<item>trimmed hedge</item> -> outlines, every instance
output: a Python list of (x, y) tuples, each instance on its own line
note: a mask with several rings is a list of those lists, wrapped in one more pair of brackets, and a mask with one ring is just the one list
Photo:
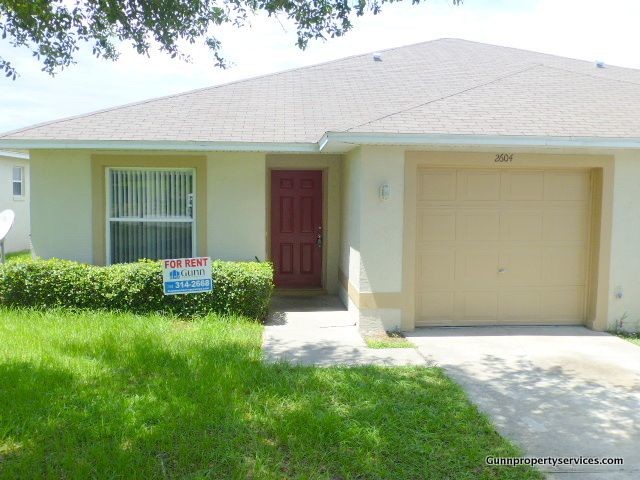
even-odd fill
[(12, 307), (27, 307), (44, 308), (59, 307), (121, 311), (140, 313), (162, 312), (185, 317), (204, 315), (210, 313), (235, 314), (263, 320), (267, 314), (273, 287), (273, 269), (271, 263), (213, 261), (212, 266), (214, 288), (212, 293), (164, 296), (163, 292), (161, 262), (144, 260), (136, 263), (120, 264), (104, 267), (89, 265), (66, 260), (52, 259), (0, 264), (0, 304)]

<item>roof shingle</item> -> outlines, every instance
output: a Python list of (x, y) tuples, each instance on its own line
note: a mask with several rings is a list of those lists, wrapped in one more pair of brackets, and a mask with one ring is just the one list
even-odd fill
[(349, 132), (494, 135), (525, 135), (640, 138), (640, 71), (617, 67), (596, 68), (593, 63), (544, 54), (453, 39), (442, 39), (384, 51), (382, 62), (374, 62), (370, 54), (358, 56), (123, 106), (26, 128), (0, 136), (0, 140), (183, 141), (206, 142), (211, 141), (316, 143), (325, 132)]

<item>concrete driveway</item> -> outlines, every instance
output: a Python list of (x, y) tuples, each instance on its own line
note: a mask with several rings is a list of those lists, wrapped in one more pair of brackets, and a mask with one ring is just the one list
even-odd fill
[(527, 456), (568, 456), (623, 457), (624, 466), (588, 466), (553, 468), (543, 467), (549, 478), (570, 479), (640, 479), (640, 348), (616, 337), (578, 327), (477, 327), (472, 328), (422, 328), (408, 335), (426, 359), (444, 368), (467, 392), (474, 403), (491, 416), (501, 433), (523, 448)]

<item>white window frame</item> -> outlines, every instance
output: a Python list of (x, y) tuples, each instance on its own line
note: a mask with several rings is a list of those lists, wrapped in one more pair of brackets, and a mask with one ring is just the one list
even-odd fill
[(123, 222), (129, 222), (182, 223), (186, 223), (190, 220), (181, 219), (161, 218), (136, 218), (132, 217), (123, 219), (110, 217), (111, 193), (111, 170), (129, 170), (138, 172), (145, 171), (159, 171), (190, 172), (192, 175), (192, 192), (193, 198), (191, 207), (192, 211), (192, 216), (191, 223), (192, 229), (191, 233), (192, 239), (192, 249), (191, 254), (194, 255), (197, 251), (197, 178), (196, 179), (197, 172), (195, 168), (144, 167), (107, 167), (105, 170), (105, 192), (106, 196), (105, 213), (105, 252), (106, 264), (111, 266), (111, 244), (110, 225), (112, 221)]
[[(24, 200), (26, 187), (25, 182), (25, 167), (20, 165), (13, 165), (11, 172), (11, 190), (14, 200)], [(14, 187), (18, 182), (20, 185), (20, 189), (21, 193), (17, 195), (13, 193), (14, 191)], [(14, 180), (14, 174), (17, 168), (20, 172), (20, 180)]]

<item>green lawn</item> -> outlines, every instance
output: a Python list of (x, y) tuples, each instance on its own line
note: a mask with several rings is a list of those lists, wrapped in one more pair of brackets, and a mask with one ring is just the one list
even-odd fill
[(415, 345), (408, 340), (399, 332), (387, 332), (386, 335), (366, 336), (365, 339), (366, 345), (370, 348), (378, 349), (391, 348), (415, 348)]
[(484, 466), (485, 455), (518, 455), (466, 399), (460, 389), (436, 368), (319, 368), (261, 364), (261, 326), (247, 321), (210, 318), (190, 323), (160, 316), (136, 316), (124, 314), (10, 311), (0, 309), (0, 478), (102, 478), (373, 479), (451, 479), (542, 478), (537, 472), (522, 468)]
[(626, 340), (639, 346), (640, 346), (640, 333), (631, 333), (623, 332), (617, 331), (619, 332), (613, 332), (613, 334), (618, 336)]

